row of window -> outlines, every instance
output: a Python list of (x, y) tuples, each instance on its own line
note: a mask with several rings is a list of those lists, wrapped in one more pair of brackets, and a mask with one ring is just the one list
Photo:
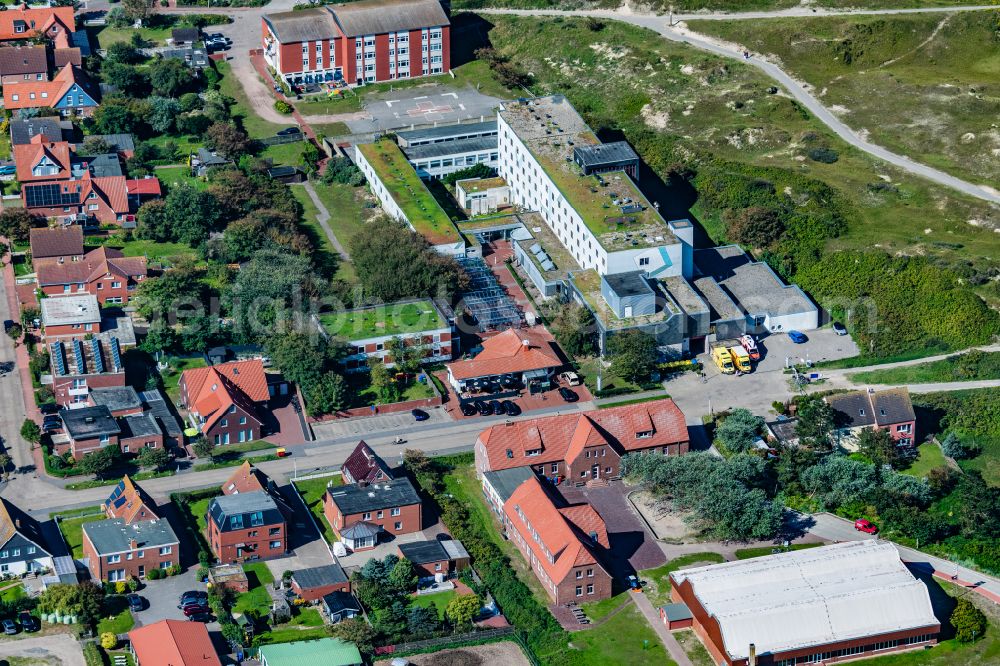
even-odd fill
[[(107, 564), (121, 563), (122, 559), (121, 554), (115, 554), (107, 556)], [(159, 548), (159, 555), (163, 556), (172, 554), (172, 546), (164, 546)], [(145, 550), (138, 550), (134, 552), (135, 558), (140, 559), (145, 556)], [(133, 552), (128, 552), (126, 558), (128, 560), (133, 560)], [(170, 566), (168, 562), (166, 566)]]
[[(894, 648), (899, 646), (900, 640), (889, 640), (863, 646), (858, 646), (823, 652), (801, 657), (793, 657), (777, 661), (775, 666), (796, 666), (802, 664), (814, 664), (823, 662), (831, 659), (858, 655), (868, 652), (875, 652)], [(905, 645), (912, 645), (927, 642), (934, 639), (934, 634), (925, 634), (907, 638), (904, 642)]]
[[(589, 583), (586, 587), (586, 594), (590, 595), (594, 594), (594, 585)], [(576, 586), (575, 591), (576, 596), (580, 597), (584, 596), (582, 590), (583, 590), (582, 586)]]
[(495, 163), (498, 159), (498, 153), (495, 152), (491, 153), (480, 153), (476, 155), (469, 155), (464, 157), (450, 158), (446, 158), (439, 160), (433, 160), (416, 162), (412, 163), (416, 169), (429, 170), (433, 170), (455, 166), (458, 167), (465, 165), (473, 165), (477, 163)]
[[(0, 559), (6, 559), (9, 557), (20, 557), (21, 553), (21, 549), (15, 548), (11, 550), (6, 550), (0, 551)], [(32, 555), (36, 553), (36, 548), (33, 546), (29, 546), (25, 548), (26, 555)]]
[[(398, 507), (390, 509), (390, 514), (393, 518), (401, 515), (401, 509)], [(372, 519), (372, 512), (365, 512), (362, 519), (366, 521)], [(381, 520), (384, 516), (384, 510), (380, 510), (376, 512), (376, 517)], [(395, 528), (400, 530), (400, 527)]]
[[(238, 442), (242, 443), (253, 440), (253, 431), (251, 427), (250, 429), (242, 430), (238, 431)], [(214, 435), (214, 443), (218, 445), (225, 445), (230, 443), (230, 435), (229, 431), (224, 433)]]
[[(126, 580), (127, 574), (125, 569), (108, 570), (108, 582), (117, 582)], [(168, 569), (173, 564), (168, 561), (159, 562), (159, 568), (162, 570)], [(140, 564), (139, 571), (139, 576), (141, 577), (145, 575), (145, 567)]]

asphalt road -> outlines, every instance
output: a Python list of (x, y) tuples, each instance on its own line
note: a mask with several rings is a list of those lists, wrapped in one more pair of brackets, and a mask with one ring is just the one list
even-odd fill
[[(741, 49), (694, 33), (683, 26), (670, 25), (667, 17), (623, 11), (587, 10), (508, 10), (482, 9), (477, 11), (484, 14), (507, 14), (529, 16), (588, 16), (621, 21), (653, 30), (666, 39), (686, 44), (728, 58), (744, 61), (756, 67), (783, 86), (793, 97), (846, 142), (879, 159), (892, 164), (912, 174), (988, 202), (1000, 204), (1000, 192), (993, 188), (968, 182), (867, 141), (846, 125), (812, 95), (805, 86), (776, 65), (755, 55), (745, 60)], [(801, 13), (785, 14), (778, 12), (758, 12), (743, 14), (706, 14), (684, 15), (689, 19), (717, 19), (750, 20), (778, 16), (812, 16), (820, 13), (799, 9)], [(839, 12), (843, 14), (881, 14), (914, 13), (924, 10), (906, 9)], [(937, 8), (936, 11), (965, 11), (996, 7)]]

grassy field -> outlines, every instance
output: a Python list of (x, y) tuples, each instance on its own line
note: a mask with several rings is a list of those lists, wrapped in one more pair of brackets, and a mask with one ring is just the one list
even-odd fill
[(194, 518), (200, 533), (205, 534), (207, 531), (207, 510), (212, 498), (205, 498), (189, 503), (189, 511)]
[(659, 567), (639, 572), (639, 579), (645, 583), (644, 592), (655, 607), (670, 603), (670, 585), (669, 574), (680, 569), (706, 564), (719, 563), (724, 561), (723, 556), (717, 553), (704, 552), (702, 553), (694, 553), (676, 558)]
[(171, 187), (183, 184), (189, 185), (199, 190), (207, 189), (208, 183), (202, 178), (191, 175), (190, 169), (186, 166), (171, 166), (173, 167), (156, 168), (155, 174), (168, 191)]
[(937, 444), (928, 442), (918, 446), (918, 456), (908, 468), (901, 473), (920, 478), (926, 477), (930, 471), (937, 468), (946, 466), (947, 462), (940, 448)]
[[(834, 109), (852, 128), (864, 131), (874, 142), (976, 183), (996, 183), (1000, 178), (1000, 162), (995, 151), (1000, 149), (1000, 134), (993, 125), (1000, 112), (1000, 53), (996, 46), (995, 30), (1000, 12), (995, 10), (969, 13), (870, 17), (838, 17), (737, 22), (694, 21), (690, 28), (744, 45), (755, 52), (775, 54), (789, 71), (815, 88), (824, 104)], [(886, 99), (891, 99), (891, 113), (887, 113)]]
[(332, 313), (319, 316), (320, 322), (332, 335), (352, 340), (360, 340), (377, 337), (411, 334), (447, 325), (429, 299), (424, 299), (413, 303), (397, 304), (351, 310), (343, 313)]
[(303, 186), (290, 186), (290, 190), (303, 209), (301, 224), (304, 232), (312, 239), (314, 249), (314, 259), (319, 266), (336, 266), (333, 277), (348, 282), (354, 282), (357, 278), (352, 264), (342, 259), (318, 221), (319, 210)]
[(994, 389), (974, 389), (941, 393), (917, 394), (913, 400), (915, 408), (921, 416), (923, 427), (943, 442), (950, 434), (954, 434), (963, 445), (972, 451), (973, 456), (959, 461), (961, 468), (966, 471), (975, 470), (981, 473), (986, 482), (994, 486), (1000, 486), (1000, 400), (1000, 393)]
[(25, 597), (26, 593), (23, 586), (20, 582), (12, 582), (4, 584), (7, 585), (0, 590), (0, 601), (9, 603)]
[(172, 402), (176, 403), (180, 398), (179, 388), (178, 386), (181, 375), (185, 370), (208, 366), (204, 358), (199, 356), (186, 358), (173, 357), (168, 359), (169, 366), (169, 370), (161, 373), (164, 389)]
[[(536, 76), (536, 93), (564, 93), (603, 138), (617, 138), (623, 133), (661, 176), (677, 158), (683, 162), (714, 157), (765, 167), (780, 167), (830, 184), (853, 210), (847, 233), (829, 243), (829, 249), (872, 249), (939, 258), (948, 265), (984, 272), (1000, 266), (997, 235), (987, 228), (996, 211), (987, 204), (908, 175), (848, 146), (785, 94), (773, 94), (773, 81), (752, 67), (655, 37), (650, 31), (610, 21), (600, 30), (589, 29), (583, 20), (490, 16), (489, 40), (496, 49)], [(694, 192), (670, 189), (650, 197), (661, 202), (664, 216), (686, 216), (691, 205), (699, 213)], [(837, 153), (837, 161), (829, 164), (808, 158), (810, 151), (821, 146)], [(1000, 301), (1000, 292), (983, 286), (980, 291)]]
[[(366, 407), (373, 405), (383, 404), (375, 389), (370, 386), (368, 373), (359, 373), (349, 376), (348, 381), (350, 389), (350, 397), (349, 408)], [(412, 381), (404, 386), (399, 398), (399, 402), (433, 397), (433, 392), (429, 384), (416, 381)]]
[(112, 633), (116, 635), (126, 633), (132, 629), (135, 623), (134, 617), (128, 607), (125, 597), (120, 595), (113, 595), (105, 598), (105, 610), (107, 614), (98, 624), (97, 629), (97, 635), (107, 632)]
[(710, 655), (693, 630), (683, 630), (672, 632), (674, 636), (692, 662), (693, 666), (716, 666)]
[(432, 603), (437, 609), (439, 618), (443, 619), (445, 615), (445, 611), (448, 604), (452, 599), (458, 596), (456, 591), (452, 590), (430, 594), (418, 595), (412, 599), (410, 606), (429, 607)]
[(970, 354), (958, 355), (944, 359), (922, 364), (856, 373), (848, 376), (853, 382), (868, 384), (908, 384), (965, 381), (996, 379), (1000, 378), (1000, 352), (974, 352)]
[(667, 656), (661, 641), (637, 608), (630, 606), (617, 613), (600, 626), (593, 629), (572, 633), (568, 647), (556, 657), (548, 660), (551, 665), (573, 664), (575, 666), (605, 666), (609, 664), (652, 664), (675, 665)]
[(624, 604), (630, 601), (629, 597), (631, 593), (627, 590), (606, 599), (598, 601), (583, 603), (580, 606), (589, 619), (595, 622), (607, 617), (610, 613)]
[(294, 483), (307, 507), (310, 511), (328, 543), (332, 543), (339, 540), (326, 518), (323, 511), (323, 500), (328, 484), (343, 485), (343, 477), (339, 475), (299, 481)]
[(272, 123), (263, 119), (253, 111), (244, 89), (238, 80), (233, 76), (231, 65), (226, 62), (216, 62), (216, 69), (221, 76), (220, 85), (221, 92), (237, 101), (233, 111), (232, 115), (242, 126), (251, 138), (263, 138), (274, 135), (278, 131), (290, 125)]
[(181, 243), (161, 242), (149, 240), (135, 239), (126, 241), (116, 237), (112, 237), (107, 240), (106, 245), (120, 250), (128, 257), (145, 257), (152, 261), (170, 261), (181, 256), (195, 256), (197, 252), (188, 245)]
[(62, 518), (58, 523), (61, 534), (62, 533), (68, 548), (71, 552), (74, 558), (79, 559), (84, 556), (82, 546), (82, 526), (86, 523), (104, 520), (106, 517), (101, 511), (100, 507), (94, 506), (89, 514), (76, 517), (72, 517)]
[(259, 157), (263, 159), (270, 159), (274, 165), (301, 166), (303, 162), (302, 155), (307, 144), (304, 140), (297, 142), (268, 146), (260, 153)]
[(271, 607), (271, 599), (266, 586), (273, 582), (273, 576), (265, 563), (257, 562), (242, 565), (248, 579), (248, 592), (239, 594), (232, 608), (233, 613), (245, 613), (255, 609), (261, 616), (266, 616)]
[[(349, 249), (352, 239), (364, 229), (365, 223), (378, 213), (378, 209), (366, 207), (365, 203), (374, 202), (366, 187), (353, 187), (341, 184), (325, 184), (317, 181), (315, 188), (319, 198), (330, 214), (329, 224), (335, 236), (342, 246)], [(349, 262), (341, 262), (335, 277), (351, 283), (357, 280), (353, 265)], [(323, 233), (316, 223), (315, 228)], [(293, 188), (293, 192), (299, 189)]]

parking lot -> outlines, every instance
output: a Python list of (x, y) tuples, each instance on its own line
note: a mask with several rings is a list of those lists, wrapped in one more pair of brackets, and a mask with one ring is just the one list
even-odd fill
[[(345, 419), (338, 419), (312, 424), (313, 432), (317, 441), (336, 439), (349, 436), (357, 436), (361, 437), (378, 433), (403, 433), (412, 431), (416, 423), (409, 410), (401, 412)], [(430, 418), (420, 423), (425, 424), (447, 422), (452, 419), (444, 408), (437, 407), (424, 409)]]
[(132, 613), (136, 620), (136, 626), (142, 626), (152, 624), (165, 619), (186, 620), (182, 611), (177, 607), (181, 595), (185, 592), (191, 590), (206, 591), (206, 585), (197, 581), (196, 577), (197, 567), (190, 567), (183, 574), (154, 581), (148, 581), (143, 589), (139, 590), (138, 594), (146, 600), (147, 604), (144, 610)]
[(352, 133), (364, 133), (385, 131), (435, 123), (447, 124), (467, 120), (478, 120), (482, 117), (492, 118), (500, 100), (480, 93), (472, 88), (454, 88), (439, 84), (420, 85), (392, 92), (368, 95), (364, 107), (370, 119), (349, 120), (347, 124)]

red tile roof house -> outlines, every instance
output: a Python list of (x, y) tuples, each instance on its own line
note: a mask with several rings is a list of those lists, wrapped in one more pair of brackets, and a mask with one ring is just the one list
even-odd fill
[(393, 478), (391, 470), (387, 464), (362, 440), (344, 462), (341, 468), (342, 474), (345, 484), (368, 484), (385, 482)]
[(219, 445), (250, 441), (262, 437), (263, 417), (260, 412), (265, 409), (270, 398), (266, 376), (261, 359), (251, 359), (186, 370), (182, 373), (179, 383), (181, 399), (184, 406), (190, 413), (191, 420), (200, 430), (203, 436)]
[(205, 625), (201, 623), (177, 620), (163, 620), (156, 623), (143, 626), (132, 630), (128, 634), (132, 652), (135, 658), (136, 666), (221, 666), (221, 662), (215, 650)]
[(284, 517), (271, 495), (261, 490), (212, 498), (207, 510), (207, 537), (212, 550), (219, 562), (226, 564), (242, 563), (248, 561), (272, 559), (286, 555), (287, 549), (287, 525)]
[(104, 503), (104, 510), (109, 519), (122, 519), (126, 525), (139, 521), (159, 519), (156, 508), (156, 504), (146, 492), (126, 474), (118, 484)]
[(543, 482), (535, 476), (520, 485), (504, 505), (503, 523), (508, 537), (517, 545), (554, 604), (560, 605), (605, 599), (612, 597), (612, 577), (601, 561), (603, 554), (610, 547), (605, 523), (601, 516), (588, 504), (559, 507), (543, 486)]
[(82, 224), (86, 226), (95, 226), (102, 224), (131, 225), (134, 220), (130, 214), (126, 177), (122, 176), (93, 177), (87, 170), (78, 179), (49, 182), (25, 183), (22, 187), (22, 204), (35, 215), (54, 219), (63, 224)]
[(0, 49), (0, 84), (6, 85), (28, 81), (42, 81), (48, 78), (48, 54), (46, 46), (13, 46)]
[(248, 461), (244, 461), (242, 465), (234, 472), (226, 482), (222, 484), (221, 488), (223, 495), (231, 495), (259, 491), (271, 492), (273, 483), (266, 474), (254, 466)]
[(80, 261), (59, 264), (50, 262), (36, 268), (37, 281), (42, 292), (49, 296), (77, 293), (90, 293), (97, 297), (102, 306), (112, 304), (127, 304), (135, 291), (148, 274), (146, 257), (127, 257), (119, 250), (102, 246), (88, 252)]
[(914, 447), (916, 418), (908, 391), (904, 386), (880, 391), (869, 389), (831, 395), (824, 399), (835, 410), (838, 427), (836, 433), (839, 445), (848, 450), (857, 450), (857, 437), (862, 429), (869, 428), (888, 431), (898, 446), (907, 448)]
[(679, 455), (689, 452), (689, 437), (684, 415), (671, 399), (655, 401), (586, 412), (545, 417), (495, 425), (481, 432), (474, 448), (477, 477), (487, 472), (525, 466), (529, 466), (538, 474), (558, 483), (565, 481), (580, 483), (620, 476), (620, 458), (628, 452), (645, 452), (666, 455)]
[(82, 260), (84, 253), (83, 228), (75, 225), (66, 227), (42, 228), (30, 229), (30, 248), (33, 266), (36, 270), (42, 265), (48, 263), (54, 263), (58, 264)]
[(71, 64), (67, 64), (49, 81), (25, 81), (3, 85), (3, 97), (5, 108), (12, 111), (37, 108), (51, 108), (66, 116), (73, 115), (90, 116), (97, 107), (100, 97), (98, 88), (81, 69)]
[(0, 41), (20, 41), (38, 37), (49, 38), (57, 48), (70, 48), (70, 36), (76, 29), (73, 6), (29, 8), (25, 5), (9, 8), (0, 15)]
[(563, 363), (551, 342), (539, 332), (531, 329), (509, 329), (482, 342), (483, 350), (472, 359), (461, 360), (447, 364), (449, 382), (458, 393), (467, 391), (467, 385), (478, 379), (494, 380), (505, 374), (517, 375), (526, 387), (531, 380), (547, 380)]
[(330, 525), (347, 548), (354, 551), (366, 550), (376, 547), (381, 534), (401, 535), (421, 531), (423, 527), (421, 499), (409, 479), (404, 477), (393, 481), (365, 486), (352, 485), (329, 487), (324, 497), (324, 514)]
[(135, 522), (128, 524), (120, 518), (83, 524), (83, 550), (91, 575), (95, 580), (112, 582), (123, 581), (130, 577), (142, 578), (153, 569), (165, 569), (179, 564), (180, 556), (179, 540), (166, 520), (156, 519)]
[(12, 150), (12, 158), (15, 163), (18, 181), (24, 183), (63, 180), (68, 180), (73, 177), (72, 168), (73, 153), (69, 143), (65, 141), (54, 141), (44, 134), (39, 134), (32, 137), (29, 143), (14, 146)]

